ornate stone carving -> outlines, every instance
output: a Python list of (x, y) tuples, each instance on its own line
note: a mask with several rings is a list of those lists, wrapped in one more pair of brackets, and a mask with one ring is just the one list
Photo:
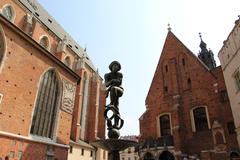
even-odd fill
[(76, 86), (73, 84), (63, 79), (63, 89), (62, 102), (61, 109), (67, 112), (72, 114), (74, 105), (75, 97)]

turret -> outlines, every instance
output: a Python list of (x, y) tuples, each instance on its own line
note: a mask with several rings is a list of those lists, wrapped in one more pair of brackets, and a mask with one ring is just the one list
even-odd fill
[(202, 39), (201, 33), (199, 33), (199, 34), (201, 41), (199, 47), (200, 45), (201, 50), (198, 55), (198, 58), (210, 69), (212, 69), (216, 67), (216, 63), (214, 59), (214, 55), (212, 51), (209, 49), (208, 51), (207, 46), (207, 45)]

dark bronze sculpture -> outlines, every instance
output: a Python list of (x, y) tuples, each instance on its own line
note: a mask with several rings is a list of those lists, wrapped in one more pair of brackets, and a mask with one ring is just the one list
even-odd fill
[[(91, 144), (95, 146), (109, 151), (108, 154), (108, 160), (120, 160), (119, 150), (120, 151), (121, 151), (131, 146), (136, 146), (137, 143), (135, 141), (120, 139), (118, 139), (120, 135), (118, 130), (122, 128), (124, 122), (125, 121), (121, 119), (119, 111), (119, 99), (123, 94), (122, 82), (123, 74), (119, 72), (121, 68), (120, 62), (114, 61), (109, 65), (109, 69), (112, 71), (109, 73), (105, 74), (104, 78), (105, 80), (105, 84), (107, 88), (106, 93), (107, 91), (107, 94), (106, 99), (110, 94), (110, 102), (109, 104), (104, 107), (106, 107), (105, 109), (104, 116), (107, 122), (108, 135), (109, 139), (107, 139), (97, 140), (91, 143)], [(108, 115), (109, 112), (113, 114), (110, 116)]]
[[(107, 98), (110, 93), (110, 104), (107, 105), (104, 114), (105, 118), (107, 122), (107, 126), (109, 131), (108, 133), (108, 137), (111, 138), (117, 139), (119, 137), (119, 133), (118, 130), (122, 128), (124, 121), (121, 119), (119, 111), (119, 96), (120, 98), (123, 94), (122, 82), (123, 75), (119, 72), (121, 68), (120, 62), (114, 61), (109, 65), (109, 68), (111, 72), (106, 74), (105, 74), (104, 78), (105, 80), (105, 84), (107, 88)], [(112, 112), (112, 116), (108, 117), (107, 113), (109, 112), (110, 111)]]

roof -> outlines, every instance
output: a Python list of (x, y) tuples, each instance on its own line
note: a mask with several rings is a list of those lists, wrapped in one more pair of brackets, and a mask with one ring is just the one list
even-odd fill
[(95, 72), (96, 70), (96, 69), (90, 59), (86, 52), (84, 50), (61, 26), (37, 1), (38, 0), (19, 0), (32, 14), (48, 28), (58, 37), (59, 37), (62, 41), (65, 36), (66, 40), (67, 46), (80, 57), (85, 57), (85, 61)]
[(95, 148), (91, 145), (86, 142), (82, 141), (83, 140), (78, 140), (77, 142), (70, 140), (70, 144), (72, 144), (83, 147), (95, 150)]

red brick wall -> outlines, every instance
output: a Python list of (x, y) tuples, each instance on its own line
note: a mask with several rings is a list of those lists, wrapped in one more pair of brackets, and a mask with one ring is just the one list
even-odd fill
[[(7, 49), (0, 69), (0, 93), (2, 93), (4, 97), (0, 105), (0, 131), (7, 132), (28, 137), (30, 134), (30, 129), (39, 82), (41, 76), (48, 68), (56, 68), (61, 77), (67, 79), (76, 84), (76, 80), (66, 71), (42, 53), (30, 43), (16, 33), (16, 30), (11, 29), (1, 22), (0, 23), (4, 30), (6, 37)], [(77, 85), (75, 105), (73, 115), (60, 110), (57, 118), (56, 137), (56, 142), (62, 144), (68, 145), (71, 138), (76, 141), (79, 139), (80, 129), (78, 124), (80, 120), (81, 103), (82, 99), (81, 94), (81, 85)], [(49, 51), (62, 62), (66, 56), (69, 56), (71, 61), (71, 65), (76, 62), (77, 55), (67, 47), (65, 51), (66, 52), (56, 53), (58, 44), (60, 39), (44, 25), (37, 20), (34, 25), (32, 37), (34, 41), (39, 42), (39, 38), (43, 35), (47, 35), (49, 39), (51, 48)], [(94, 140), (94, 133), (96, 117), (96, 82), (92, 82), (90, 88), (89, 95), (90, 95), (88, 107), (89, 109), (87, 114), (90, 118), (86, 120), (88, 121), (86, 124), (88, 130), (86, 135), (88, 140)], [(0, 0), (0, 9), (6, 4), (11, 4), (15, 11), (16, 17), (13, 23), (22, 31), (27, 31), (26, 22), (27, 9), (21, 5), (18, 1), (12, 0)], [(24, 147), (25, 158), (29, 160), (37, 157), (45, 159), (46, 151), (46, 144), (28, 142), (23, 142), (30, 147)], [(101, 138), (105, 138), (105, 121), (103, 118), (103, 110), (99, 108), (99, 131)], [(55, 151), (55, 157), (60, 157), (57, 159), (66, 159), (67, 155), (67, 149), (59, 147)], [(105, 97), (100, 95), (100, 105), (105, 104)], [(91, 77), (94, 71), (88, 67), (86, 69), (90, 76)], [(10, 146), (7, 151), (2, 152), (1, 153), (6, 155), (14, 147)], [(82, 69), (75, 72), (81, 77), (83, 73)], [(35, 154), (35, 149), (32, 148), (39, 148)], [(3, 139), (9, 139), (5, 137), (0, 136)], [(20, 139), (18, 143), (23, 143)], [(0, 148), (2, 148), (1, 143)]]
[[(8, 28), (1, 20), (1, 25), (3, 28), (5, 34), (7, 46), (2, 65), (0, 80), (0, 91), (3, 95), (3, 99), (0, 105), (0, 130), (2, 131), (24, 136), (28, 137), (30, 133), (30, 129), (34, 107), (38, 89), (39, 81), (44, 72), (50, 68), (55, 68), (61, 77), (66, 79), (73, 83), (76, 83), (76, 79), (73, 78), (66, 70), (62, 68), (36, 48), (30, 43), (16, 33), (16, 30)], [(71, 123), (72, 119), (72, 115), (63, 111), (59, 110), (59, 115), (58, 115), (56, 131), (57, 142), (63, 144), (69, 144)], [(8, 150), (12, 150), (12, 147), (8, 145)], [(67, 150), (68, 149), (64, 148), (65, 153), (61, 154), (67, 154)], [(3, 148), (3, 144), (1, 142), (1, 148)], [(42, 144), (33, 144), (35, 145), (40, 145), (39, 148)], [(31, 148), (33, 151), (33, 147), (28, 147)], [(41, 156), (45, 156), (45, 154)]]
[[(1, 158), (5, 158), (10, 152), (13, 152), (14, 154), (14, 158), (12, 159), (18, 159), (18, 156), (19, 152), (22, 152), (22, 160), (36, 160), (36, 156), (37, 158), (37, 160), (46, 160), (46, 157), (47, 145), (45, 144), (36, 143), (24, 140), (15, 139), (11, 138), (4, 137), (0, 137), (1, 144), (0, 155)], [(57, 158), (59, 160), (66, 160), (67, 158), (67, 150), (68, 149), (55, 146), (54, 145), (53, 149), (55, 153), (55, 158)]]
[(99, 110), (98, 123), (99, 121), (98, 128), (98, 137), (104, 139), (105, 137), (105, 130), (106, 128), (105, 123), (104, 114), (106, 103), (106, 93), (105, 89), (102, 85), (101, 83), (100, 91), (100, 95)]
[(95, 138), (95, 130), (96, 122), (95, 124), (96, 120), (96, 105), (97, 101), (96, 103), (97, 89), (97, 82), (95, 78), (94, 79), (92, 78), (89, 82), (90, 87), (89, 88), (89, 102), (87, 112), (87, 121), (86, 125), (87, 123), (86, 130), (86, 140), (89, 141), (94, 140)]

